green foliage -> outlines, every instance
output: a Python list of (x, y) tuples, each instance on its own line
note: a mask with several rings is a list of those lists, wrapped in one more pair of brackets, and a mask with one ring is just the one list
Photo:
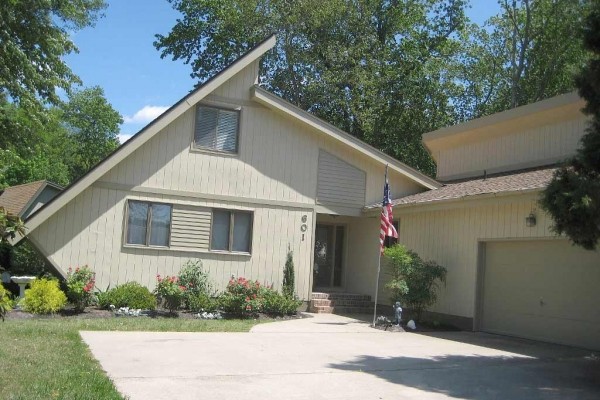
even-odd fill
[(219, 296), (219, 303), (222, 310), (230, 314), (245, 317), (255, 316), (261, 309), (262, 303), (260, 295), (262, 287), (258, 281), (253, 281), (240, 277), (236, 279), (233, 276), (228, 283), (226, 291)]
[(185, 288), (183, 301), (185, 308), (192, 309), (191, 302), (197, 302), (202, 298), (210, 298), (214, 293), (214, 289), (207, 272), (203, 271), (201, 260), (189, 260), (183, 265), (178, 278), (179, 284)]
[(25, 291), (25, 296), (22, 302), (23, 309), (28, 312), (36, 314), (46, 314), (55, 313), (63, 309), (67, 301), (67, 297), (59, 287), (59, 283), (58, 280), (41, 278), (35, 280), (31, 283), (30, 288)]
[(19, 217), (11, 214), (5, 211), (4, 207), (0, 207), (0, 243), (4, 243), (13, 238), (18, 234), (25, 235), (25, 229), (23, 223)]
[(136, 282), (129, 282), (98, 294), (98, 306), (105, 309), (109, 309), (110, 305), (114, 305), (116, 308), (127, 307), (135, 309), (154, 310), (157, 304), (155, 296), (145, 287)]
[(0, 282), (0, 318), (1, 318), (3, 322), (6, 314), (6, 313), (12, 309), (13, 302), (10, 297), (8, 292)]
[(39, 102), (61, 103), (57, 92), (58, 88), (69, 91), (73, 83), (78, 83), (79, 79), (66, 64), (63, 57), (73, 52), (77, 52), (77, 48), (71, 39), (73, 32), (94, 24), (99, 13), (106, 5), (103, 0), (30, 1), (14, 0), (6, 0), (0, 8), (0, 82), (0, 95), (7, 95), (16, 103), (25, 107), (33, 113), (43, 111)]
[(95, 273), (87, 266), (74, 268), (76, 269), (69, 268), (67, 275), (66, 285), (67, 287), (67, 298), (75, 307), (76, 311), (82, 311), (92, 303), (95, 283)]
[(195, 312), (203, 312), (201, 311), (211, 312), (216, 311), (219, 307), (219, 303), (218, 299), (213, 298), (208, 295), (204, 293), (199, 293), (186, 297), (186, 305), (189, 310)]
[(389, 261), (392, 273), (392, 277), (386, 286), (392, 293), (391, 302), (399, 301), (404, 306), (408, 307), (416, 314), (416, 318), (420, 320), (422, 312), (435, 302), (437, 298), (438, 282), (445, 282), (446, 273), (446, 269), (432, 261), (424, 261), (414, 252), (409, 250), (403, 245), (398, 244), (385, 249), (384, 254)]
[(296, 313), (298, 308), (303, 302), (291, 296), (284, 294), (280, 294), (274, 290), (269, 288), (265, 288), (261, 292), (262, 306), (261, 312), (270, 316), (281, 316), (292, 315)]
[(46, 259), (42, 257), (27, 238), (25, 238), (16, 246), (10, 246), (10, 244), (4, 244), (0, 245), (0, 265), (8, 266), (8, 268), (13, 275), (41, 276), (47, 274), (51, 271), (51, 266)]
[(181, 307), (184, 298), (185, 286), (182, 286), (179, 282), (178, 277), (167, 276), (163, 278), (159, 275), (157, 275), (157, 284), (154, 293), (157, 297), (157, 301), (170, 311), (171, 314)]
[(556, 172), (551, 182), (542, 194), (541, 203), (542, 207), (551, 215), (554, 222), (552, 228), (557, 234), (566, 234), (574, 244), (589, 250), (597, 249), (600, 238), (600, 3), (595, 2), (591, 13), (586, 22), (584, 30), (584, 44), (592, 53), (592, 57), (577, 78), (579, 93), (586, 101), (584, 112), (592, 118), (576, 155), (576, 156)]
[(293, 298), (295, 295), (295, 277), (293, 257), (293, 253), (290, 249), (288, 252), (284, 269), (284, 275), (282, 289), (284, 295)]

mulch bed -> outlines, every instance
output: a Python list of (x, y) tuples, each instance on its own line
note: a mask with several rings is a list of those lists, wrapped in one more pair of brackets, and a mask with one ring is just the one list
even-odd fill
[[(33, 314), (19, 310), (12, 310), (7, 313), (6, 318), (8, 320), (37, 319), (47, 319), (66, 318), (85, 319), (108, 318), (137, 318), (139, 317), (115, 316), (112, 311), (107, 310), (94, 307), (87, 307), (82, 313), (68, 307), (55, 314), (45, 315), (39, 315)], [(170, 313), (166, 310), (155, 310), (148, 313), (147, 317), (154, 318), (160, 318), (199, 319), (196, 312), (184, 311), (180, 311), (176, 313)], [(299, 311), (296, 315), (276, 317), (269, 316), (264, 314), (259, 314), (253, 319), (264, 320), (289, 320), (310, 317)], [(237, 316), (229, 316), (223, 313), (224, 319), (237, 319)]]

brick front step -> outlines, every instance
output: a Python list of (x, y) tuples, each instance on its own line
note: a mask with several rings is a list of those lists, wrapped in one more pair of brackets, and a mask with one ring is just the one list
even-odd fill
[(345, 314), (362, 313), (369, 313), (373, 312), (373, 304), (369, 295), (364, 295), (349, 293), (331, 292), (333, 293), (314, 292), (312, 295), (310, 305), (310, 311), (317, 313), (341, 313)]

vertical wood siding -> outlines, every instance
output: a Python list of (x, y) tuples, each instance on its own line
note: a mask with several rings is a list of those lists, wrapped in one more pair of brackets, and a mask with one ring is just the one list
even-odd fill
[(563, 160), (574, 154), (585, 131), (587, 120), (584, 115), (577, 118), (528, 130), (463, 144), (435, 152), (433, 155), (437, 162), (437, 176), (441, 179), (457, 175), (474, 172), (479, 173), (485, 170), (491, 170), (503, 167), (536, 162), (546, 162), (550, 160), (559, 161)]
[(525, 219), (536, 206), (537, 195), (521, 195), (500, 199), (473, 201), (447, 207), (423, 207), (422, 211), (397, 208), (394, 213), (400, 220), (400, 242), (416, 252), (425, 260), (434, 260), (448, 269), (447, 284), (442, 286), (437, 304), (433, 307), (433, 311), (468, 317), (474, 317), (479, 241), (503, 239), (528, 238), (547, 238), (556, 237), (550, 232), (551, 218), (539, 210), (535, 211), (537, 218), (536, 227), (526, 227)]
[[(31, 234), (52, 262), (66, 269), (70, 266), (89, 265), (97, 274), (97, 286), (101, 289), (131, 281), (136, 281), (153, 289), (157, 274), (166, 275), (177, 274), (183, 264), (189, 260), (200, 259), (218, 289), (222, 290), (231, 276), (241, 276), (273, 284), (280, 289), (288, 246), (294, 253), (297, 293), (303, 299), (308, 299), (310, 274), (312, 266), (312, 232), (300, 230), (302, 216), (306, 215), (311, 226), (312, 210), (290, 209), (282, 207), (258, 206), (248, 203), (209, 202), (158, 195), (147, 196), (129, 192), (96, 187), (90, 187)], [(188, 250), (129, 247), (123, 245), (124, 214), (125, 204), (128, 199), (144, 201), (156, 201), (174, 204), (174, 220), (178, 210), (222, 208), (252, 210), (254, 215), (251, 255), (216, 253), (202, 250), (202, 246)]]
[(318, 161), (317, 203), (327, 205), (337, 205), (353, 207), (360, 209), (365, 206), (366, 175), (364, 171), (359, 170), (346, 162), (324, 151), (320, 151)]

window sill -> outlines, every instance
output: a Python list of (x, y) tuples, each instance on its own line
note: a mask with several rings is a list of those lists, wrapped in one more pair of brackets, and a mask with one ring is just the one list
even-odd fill
[(199, 248), (197, 249), (185, 247), (177, 247), (173, 246), (169, 247), (165, 246), (146, 246), (138, 245), (124, 244), (122, 248), (127, 249), (149, 250), (158, 251), (180, 252), (193, 253), (198, 253), (220, 255), (224, 255), (250, 258), (252, 254), (247, 252), (234, 252), (214, 250), (204, 249)]
[(168, 246), (156, 246), (154, 245), (150, 246), (131, 244), (124, 244), (123, 247), (125, 248), (140, 249), (159, 250), (170, 250), (172, 249)]
[(231, 251), (217, 250), (207, 250), (208, 253), (215, 254), (229, 255), (244, 256), (250, 257), (251, 255), (251, 253), (247, 252)]
[(209, 154), (211, 155), (229, 157), (234, 158), (239, 156), (239, 151), (233, 152), (222, 151), (210, 149), (208, 148), (204, 148), (196, 146), (192, 143), (190, 147), (190, 152), (197, 153)]

